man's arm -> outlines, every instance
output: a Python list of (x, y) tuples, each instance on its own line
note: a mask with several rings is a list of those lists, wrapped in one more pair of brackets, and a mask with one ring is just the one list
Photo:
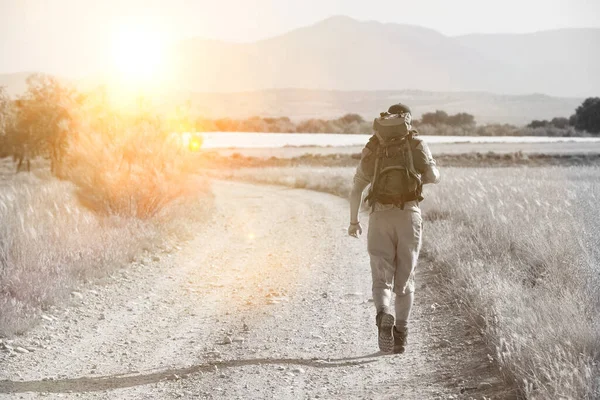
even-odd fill
[(422, 184), (437, 184), (440, 180), (440, 173), (437, 167), (436, 162), (433, 158), (430, 150), (426, 143), (417, 137), (413, 142), (413, 150), (414, 168), (421, 174)]
[(354, 178), (353, 186), (350, 195), (350, 222), (354, 223), (358, 222), (358, 215), (362, 198), (362, 194), (364, 190), (368, 185), (369, 181), (359, 177), (357, 171), (357, 175)]
[(362, 228), (359, 223), (358, 216), (363, 192), (370, 182), (368, 178), (364, 174), (359, 164), (353, 180), (353, 186), (350, 195), (350, 225), (348, 229), (349, 235), (357, 237), (358, 235), (362, 233)]

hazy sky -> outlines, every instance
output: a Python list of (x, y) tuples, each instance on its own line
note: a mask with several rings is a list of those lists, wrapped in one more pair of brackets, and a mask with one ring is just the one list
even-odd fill
[(523, 32), (569, 27), (600, 27), (600, 0), (370, 0), (305, 0), (292, 2), (280, 0), (27, 0), (0, 0), (0, 73), (34, 70), (71, 76), (80, 76), (88, 74), (110, 56), (120, 26), (143, 25), (168, 41), (197, 36), (232, 41), (250, 41), (271, 36), (336, 15), (346, 15), (357, 19), (412, 24), (432, 28), (448, 35), (482, 32), (490, 33)]

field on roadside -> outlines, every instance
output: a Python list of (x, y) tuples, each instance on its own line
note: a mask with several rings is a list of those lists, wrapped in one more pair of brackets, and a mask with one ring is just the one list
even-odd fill
[[(537, 399), (556, 398), (598, 398), (600, 394), (600, 276), (600, 204), (600, 167), (554, 167), (522, 168), (444, 168), (442, 184), (425, 189), (426, 200), (422, 204), (426, 221), (424, 255), (437, 266), (440, 281), (447, 292), (439, 295), (466, 311), (470, 322), (480, 328), (488, 343), (491, 357), (498, 363), (508, 380), (512, 380), (527, 398)], [(349, 191), (354, 169), (349, 167), (297, 167), (242, 168), (211, 173), (224, 178), (318, 190), (345, 197)]]
[[(179, 198), (169, 199), (169, 204), (160, 204), (160, 211), (150, 218), (140, 218), (122, 213), (111, 211), (108, 203), (127, 202), (127, 207), (144, 204), (143, 200), (158, 201), (168, 195), (168, 185), (164, 182), (158, 187), (143, 187), (128, 184), (135, 194), (119, 193), (96, 178), (93, 190), (89, 190), (82, 184), (78, 185), (52, 177), (46, 165), (35, 165), (31, 173), (14, 173), (14, 165), (9, 159), (0, 159), (0, 338), (24, 332), (40, 318), (41, 313), (64, 301), (81, 285), (98, 279), (134, 261), (149, 257), (152, 251), (173, 247), (177, 241), (189, 238), (196, 228), (195, 223), (204, 220), (209, 213), (211, 198), (205, 180), (186, 180), (187, 184), (198, 183), (194, 193), (173, 193)], [(89, 169), (84, 176), (94, 176)], [(150, 190), (150, 193), (141, 193), (141, 189)], [(152, 182), (147, 176), (145, 182)]]

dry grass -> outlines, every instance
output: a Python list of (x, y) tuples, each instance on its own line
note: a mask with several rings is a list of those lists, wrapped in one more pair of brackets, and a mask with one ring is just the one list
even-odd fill
[(118, 133), (110, 134), (111, 127), (104, 126), (97, 130), (90, 130), (72, 140), (69, 146), (68, 172), (65, 176), (78, 186), (78, 196), (84, 205), (100, 213), (133, 217), (145, 219), (153, 217), (170, 203), (178, 199), (194, 196), (202, 187), (198, 182), (193, 170), (195, 156), (177, 143), (168, 141), (161, 127), (147, 122), (115, 128)]
[[(600, 169), (592, 167), (579, 168), (550, 167), (546, 168), (503, 168), (499, 169), (445, 168), (441, 185), (426, 188), (426, 200), (423, 204), (425, 215), (425, 253), (439, 269), (440, 282), (448, 293), (485, 335), (492, 356), (510, 381), (519, 387), (526, 398), (535, 399), (565, 398), (578, 399), (595, 399), (600, 397), (600, 253), (600, 217), (598, 201), (600, 197)], [(350, 187), (353, 168), (299, 168), (258, 168), (229, 171), (224, 177), (319, 190), (346, 197)]]
[(205, 171), (205, 174), (218, 178), (225, 179), (241, 180), (259, 183), (308, 189), (332, 194), (343, 197), (347, 196), (351, 188), (352, 179), (354, 172), (353, 168), (343, 167), (321, 167), (300, 166), (296, 167), (264, 167), (233, 169), (211, 170)]
[(597, 398), (600, 394), (600, 321), (597, 317), (600, 311), (600, 259), (597, 252), (600, 243), (598, 206), (600, 168), (563, 168), (531, 169), (446, 169), (443, 184), (431, 190), (424, 208), (428, 219), (426, 248), (429, 255), (450, 279), (454, 296), (464, 302), (465, 307), (481, 324), (497, 361), (522, 389), (527, 398)]
[(79, 205), (74, 194), (74, 187), (69, 183), (22, 174), (3, 185), (0, 197), (0, 282), (0, 335), (9, 335), (22, 332), (28, 328), (39, 311), (64, 299), (78, 282), (88, 280), (126, 263), (144, 248), (148, 248), (157, 241), (158, 232), (148, 223), (132, 223), (119, 218), (100, 220), (92, 213)]
[(158, 248), (170, 247), (175, 240), (189, 239), (201, 221), (210, 213), (211, 197), (206, 182), (182, 168), (177, 160), (162, 161), (176, 154), (149, 142), (140, 142), (145, 154), (132, 153), (131, 163), (123, 164), (117, 163), (123, 154), (121, 146), (104, 141), (105, 147), (87, 147), (81, 145), (71, 153), (72, 169), (65, 175), (75, 183), (54, 179), (46, 169), (37, 169), (31, 174), (13, 174), (13, 165), (4, 159), (0, 171), (0, 336), (8, 336), (24, 332), (35, 322), (41, 311), (66, 299), (74, 288), (83, 283), (105, 275)]

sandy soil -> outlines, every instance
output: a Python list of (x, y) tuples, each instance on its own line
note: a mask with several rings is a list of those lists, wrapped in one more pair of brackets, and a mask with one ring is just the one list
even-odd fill
[(0, 347), (0, 399), (74, 398), (93, 399), (161, 399), (184, 398), (233, 399), (263, 398), (408, 399), (508, 398), (487, 359), (479, 334), (464, 327), (453, 305), (442, 303), (432, 268), (424, 261), (419, 268), (417, 304), (411, 327), (410, 343), (406, 355), (381, 355), (377, 351), (366, 238), (354, 239), (345, 235), (348, 215), (346, 200), (325, 194), (301, 190), (217, 181), (214, 186), (217, 208), (211, 221), (199, 227), (196, 238), (164, 253), (152, 256), (109, 278), (104, 284), (75, 291), (68, 307), (50, 310), (34, 330)]

